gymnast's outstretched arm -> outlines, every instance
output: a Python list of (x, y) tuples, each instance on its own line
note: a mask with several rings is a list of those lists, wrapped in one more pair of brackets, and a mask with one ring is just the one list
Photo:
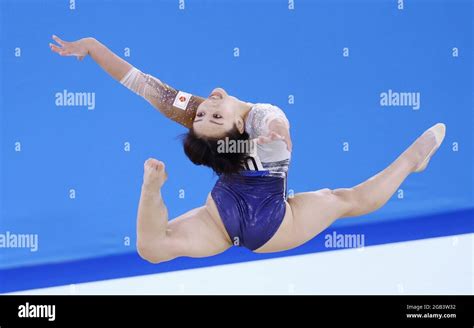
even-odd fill
[(76, 56), (80, 60), (88, 55), (111, 76), (126, 87), (145, 99), (155, 108), (167, 117), (178, 123), (190, 128), (194, 119), (197, 108), (204, 100), (202, 97), (197, 96), (181, 91), (175, 89), (152, 75), (144, 73), (114, 53), (103, 44), (94, 38), (88, 37), (73, 42), (69, 42), (62, 40), (56, 36), (52, 37), (61, 47), (55, 45), (50, 43), (51, 49), (63, 56)]

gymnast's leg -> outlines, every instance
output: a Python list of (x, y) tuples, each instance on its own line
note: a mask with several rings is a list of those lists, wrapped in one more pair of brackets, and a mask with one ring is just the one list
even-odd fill
[(232, 244), (222, 225), (210, 212), (209, 204), (192, 210), (169, 222), (167, 210), (162, 198), (160, 190), (167, 177), (163, 163), (154, 159), (148, 159), (144, 165), (144, 178), (139, 205), (137, 219), (137, 249), (140, 256), (151, 263), (157, 263), (170, 260), (180, 256), (197, 257), (211, 256), (222, 252), (229, 248)]
[[(441, 136), (437, 138), (431, 129), (428, 129), (389, 166), (369, 179), (351, 188), (329, 189), (323, 189), (312, 192), (299, 193), (288, 200), (285, 217), (277, 233), (263, 246), (255, 252), (274, 252), (294, 248), (311, 239), (332, 224), (336, 219), (363, 215), (375, 211), (384, 205), (396, 191), (404, 180), (421, 165), (423, 161), (431, 152), (436, 150), (442, 140)], [(444, 129), (442, 133), (444, 138)]]

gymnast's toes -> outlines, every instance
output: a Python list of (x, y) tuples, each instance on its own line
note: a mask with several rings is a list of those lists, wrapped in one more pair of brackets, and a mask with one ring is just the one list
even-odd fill
[(413, 144), (412, 149), (412, 155), (415, 160), (415, 172), (420, 172), (424, 170), (427, 166), (431, 158), (435, 153), (440, 146), (444, 138), (446, 129), (445, 124), (439, 123), (424, 132)]

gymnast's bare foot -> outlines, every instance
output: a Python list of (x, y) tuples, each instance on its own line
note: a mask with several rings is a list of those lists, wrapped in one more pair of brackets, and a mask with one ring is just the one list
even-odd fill
[(420, 172), (424, 170), (427, 166), (430, 159), (434, 154), (440, 146), (444, 139), (445, 135), (446, 128), (443, 123), (438, 123), (425, 131), (421, 136), (416, 139), (414, 143), (402, 154), (407, 157), (413, 165), (413, 172)]
[(159, 191), (166, 180), (168, 176), (165, 170), (165, 164), (157, 159), (149, 158), (144, 164), (143, 188), (149, 191), (155, 192)]

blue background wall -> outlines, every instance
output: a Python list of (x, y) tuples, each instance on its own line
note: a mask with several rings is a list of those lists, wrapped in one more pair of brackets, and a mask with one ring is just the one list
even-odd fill
[[(79, 63), (74, 57), (61, 57), (51, 52), (48, 45), (54, 33), (68, 42), (91, 35), (138, 68), (181, 90), (206, 97), (217, 85), (244, 101), (272, 103), (282, 108), (290, 119), (294, 146), (293, 161), (289, 176), (289, 188), (297, 192), (327, 188), (350, 187), (368, 178), (388, 165), (427, 128), (440, 121), (448, 125), (445, 142), (424, 173), (410, 176), (402, 185), (403, 199), (396, 194), (382, 210), (363, 217), (336, 222), (332, 229), (357, 230), (376, 222), (393, 228), (372, 237), (382, 242), (472, 231), (473, 195), (473, 1), (405, 1), (403, 10), (397, 9), (397, 1), (295, 1), (295, 10), (288, 10), (288, 1), (186, 1), (184, 10), (179, 10), (179, 1), (76, 1), (76, 10), (71, 10), (67, 1), (1, 1), (1, 103), (0, 232), (39, 234), (39, 250), (0, 248), (0, 261), (4, 282), (20, 267), (26, 275), (30, 266), (127, 254), (135, 255), (135, 222), (144, 160), (152, 156), (165, 161), (170, 176), (163, 192), (170, 216), (174, 217), (203, 203), (215, 180), (210, 170), (192, 165), (185, 157), (177, 136), (186, 130), (163, 117), (148, 104), (112, 79), (90, 57)], [(390, 90), (401, 92), (420, 92), (421, 108), (380, 106), (380, 93)], [(64, 91), (95, 93), (95, 109), (55, 106), (55, 95)], [(198, 260), (181, 259), (181, 265), (201, 266), (256, 258), (241, 249), (233, 249), (215, 258)], [(417, 236), (410, 233), (410, 219), (421, 227)], [(440, 217), (438, 226), (423, 230), (433, 217)], [(109, 265), (102, 277), (120, 275)], [(45, 285), (39, 277), (29, 287)], [(343, 151), (343, 142), (349, 142), (350, 151)], [(70, 199), (70, 188), (76, 191), (76, 199)], [(321, 249), (314, 240), (310, 251)], [(349, 57), (342, 56), (344, 47), (349, 48)], [(130, 142), (131, 151), (124, 151), (125, 142)], [(453, 48), (458, 48), (459, 56), (453, 56)], [(294, 104), (289, 103), (289, 95), (294, 96)], [(22, 151), (14, 150), (19, 141)], [(3, 290), (15, 289), (4, 284)], [(124, 57), (127, 47), (131, 56)]]

